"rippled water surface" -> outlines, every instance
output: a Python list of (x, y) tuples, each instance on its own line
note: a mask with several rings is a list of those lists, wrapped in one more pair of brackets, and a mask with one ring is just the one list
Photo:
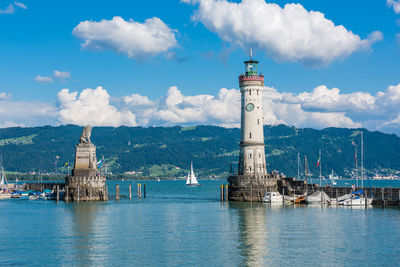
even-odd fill
[[(0, 217), (0, 265), (38, 265), (45, 266), (66, 265), (99, 266), (121, 265), (148, 266), (244, 266), (352, 266), (357, 265), (370, 266), (397, 265), (400, 260), (400, 210), (396, 208), (381, 208), (359, 209), (313, 206), (275, 206), (259, 203), (237, 203), (221, 204), (219, 200), (219, 186), (225, 181), (202, 181), (203, 185), (195, 188), (186, 187), (183, 181), (163, 181), (159, 182), (147, 182), (147, 199), (125, 199), (94, 203), (69, 203), (39, 200), (0, 200), (0, 209), (2, 213)], [(121, 194), (128, 195), (128, 182), (120, 182)], [(112, 195), (116, 183), (111, 181), (108, 188)], [(136, 191), (136, 181), (131, 188)]]

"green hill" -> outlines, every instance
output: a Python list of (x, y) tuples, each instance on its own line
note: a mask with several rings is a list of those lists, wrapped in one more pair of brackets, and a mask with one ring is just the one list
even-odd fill
[[(240, 130), (211, 126), (198, 126), (196, 127), (154, 127), (150, 128), (134, 127), (93, 127), (91, 140), (97, 147), (97, 156), (99, 160), (103, 155), (109, 171), (115, 174), (129, 173), (149, 177), (175, 177), (185, 175), (192, 161), (200, 179), (212, 176), (226, 177), (232, 163), (233, 171), (237, 169), (239, 148)], [(326, 177), (333, 169), (337, 175), (348, 176), (354, 167), (354, 147), (351, 142), (360, 143), (360, 129), (327, 128), (322, 130), (308, 129), (300, 129), (283, 125), (264, 127), (268, 170), (278, 170), (289, 176), (297, 175), (297, 153), (300, 152), (303, 167), (305, 154), (309, 163), (311, 173), (317, 174), (316, 164), (318, 159), (318, 150), (322, 150), (322, 172)], [(67, 173), (67, 168), (63, 168), (64, 164), (69, 161), (73, 164), (75, 148), (83, 128), (74, 125), (56, 127), (10, 128), (0, 129), (0, 151), (3, 157), (4, 168), (10, 172), (50, 172)], [(364, 130), (364, 165), (371, 176), (376, 170), (383, 174), (396, 173), (400, 168), (400, 138), (394, 135)]]

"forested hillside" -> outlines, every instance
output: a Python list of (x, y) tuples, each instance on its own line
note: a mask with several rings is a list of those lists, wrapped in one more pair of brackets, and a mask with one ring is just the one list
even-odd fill
[[(190, 167), (190, 162), (193, 161), (194, 167), (201, 178), (207, 178), (211, 175), (226, 176), (232, 163), (233, 171), (237, 169), (240, 133), (240, 129), (229, 129), (212, 126), (198, 126), (196, 127), (155, 127), (151, 128), (133, 127), (93, 127), (91, 140), (97, 147), (97, 159), (104, 157), (104, 162), (110, 172), (157, 177), (180, 176), (184, 175)], [(307, 156), (311, 172), (317, 175), (316, 165), (320, 148), (322, 152), (321, 162), (323, 175), (328, 175), (333, 169), (336, 175), (349, 176), (355, 164), (353, 141), (360, 146), (360, 129), (327, 128), (322, 130), (308, 129), (299, 129), (282, 125), (264, 127), (268, 170), (278, 170), (289, 176), (297, 175), (297, 154), (300, 152), (301, 166), (305, 165), (303, 156)], [(58, 127), (10, 128), (0, 129), (0, 151), (2, 155), (4, 168), (8, 171), (17, 172), (50, 172), (67, 173), (68, 169), (63, 167), (67, 161), (73, 163), (75, 148), (83, 128), (75, 125), (67, 125)], [(375, 132), (370, 132), (364, 129), (364, 167), (372, 174), (376, 171), (388, 174), (400, 169), (400, 140), (399, 136)]]

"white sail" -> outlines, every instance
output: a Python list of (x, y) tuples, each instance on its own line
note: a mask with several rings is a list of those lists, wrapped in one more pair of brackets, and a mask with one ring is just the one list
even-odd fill
[(191, 179), (190, 172), (188, 172), (186, 184), (189, 185), (187, 184), (191, 184)]
[(3, 167), (1, 167), (1, 175), (0, 173), (1, 176), (0, 185), (5, 185), (5, 173)]
[(193, 164), (191, 161), (191, 169), (189, 174), (188, 172), (188, 175), (186, 183), (188, 185), (199, 185), (199, 184), (194, 173), (193, 168)]

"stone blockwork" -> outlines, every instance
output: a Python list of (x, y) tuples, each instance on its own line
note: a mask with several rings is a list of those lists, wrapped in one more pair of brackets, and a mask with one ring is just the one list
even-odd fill
[(100, 174), (100, 171), (97, 169), (96, 148), (90, 141), (91, 130), (90, 126), (86, 126), (80, 139), (80, 143), (76, 147), (76, 152), (74, 166), (72, 173), (65, 178), (65, 201), (91, 201), (108, 200), (108, 197), (106, 185), (106, 177)]
[(229, 201), (255, 202), (261, 202), (267, 190), (272, 191), (276, 191), (278, 188), (278, 182), (280, 177), (271, 175), (259, 176), (253, 176), (233, 175), (228, 178), (229, 185), (230, 183), (228, 194)]

